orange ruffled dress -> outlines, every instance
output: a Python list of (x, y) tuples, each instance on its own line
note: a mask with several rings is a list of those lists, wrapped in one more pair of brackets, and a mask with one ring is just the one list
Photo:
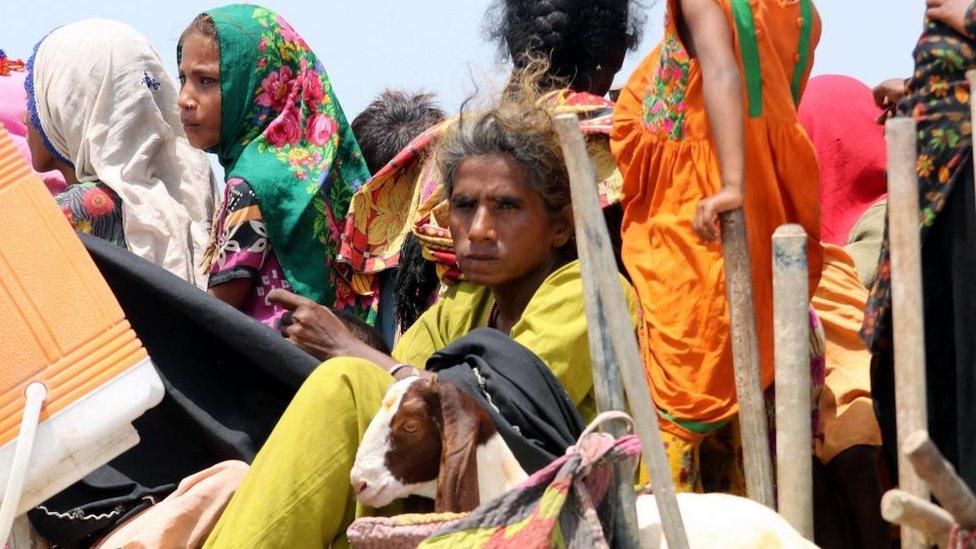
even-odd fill
[[(637, 68), (620, 94), (615, 110), (610, 145), (623, 174), (623, 259), (642, 304), (645, 325), (641, 331), (642, 355), (664, 431), (687, 441), (699, 440), (727, 423), (737, 412), (731, 349), (730, 324), (721, 244), (705, 244), (691, 227), (698, 201), (720, 190), (722, 180), (705, 109), (701, 69), (682, 44), (675, 21), (678, 0), (669, 0), (663, 41)], [(783, 223), (800, 223), (809, 235), (809, 285), (811, 292), (818, 287), (822, 263), (818, 200), (819, 175), (814, 149), (797, 121), (796, 105), (808, 78), (820, 32), (820, 20), (810, 0), (716, 0), (726, 12), (742, 74), (745, 122), (745, 211), (762, 367), (763, 388), (773, 381), (773, 345), (771, 235)]]

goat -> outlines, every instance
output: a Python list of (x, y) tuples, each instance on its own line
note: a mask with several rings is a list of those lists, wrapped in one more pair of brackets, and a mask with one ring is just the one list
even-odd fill
[[(435, 499), (435, 512), (466, 512), (514, 488), (528, 477), (495, 428), (489, 415), (468, 395), (449, 382), (415, 376), (395, 382), (387, 392), (380, 409), (368, 427), (356, 455), (351, 481), (359, 501), (372, 507), (383, 507), (394, 500), (416, 495)], [(816, 546), (804, 538), (773, 510), (746, 498), (725, 494), (702, 494), (680, 493), (677, 498), (691, 548), (727, 547), (738, 548), (764, 547), (807, 548)], [(636, 502), (640, 534), (649, 547), (667, 547), (653, 494), (640, 494)]]
[(395, 382), (385, 395), (380, 409), (369, 425), (359, 446), (350, 479), (359, 501), (372, 507), (382, 507), (397, 499), (417, 494), (435, 500), (435, 512), (465, 512), (510, 490), (528, 477), (496, 429), (489, 415), (469, 396), (449, 382), (415, 376)]

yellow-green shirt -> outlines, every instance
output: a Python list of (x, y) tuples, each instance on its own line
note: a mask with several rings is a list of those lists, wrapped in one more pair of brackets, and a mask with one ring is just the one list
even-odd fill
[[(544, 280), (509, 333), (510, 337), (536, 354), (550, 369), (566, 391), (586, 422), (595, 417), (592, 374), (580, 265), (578, 261), (573, 261), (556, 270)], [(392, 355), (397, 361), (422, 367), (431, 355), (476, 328), (486, 326), (493, 302), (491, 291), (486, 287), (470, 283), (460, 283), (448, 289), (438, 302), (421, 316), (398, 341)], [(634, 291), (621, 275), (621, 282), (632, 320), (636, 324), (638, 306)]]

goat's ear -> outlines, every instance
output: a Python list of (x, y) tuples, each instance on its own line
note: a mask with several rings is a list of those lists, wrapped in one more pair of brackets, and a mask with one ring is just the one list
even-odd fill
[(479, 492), (476, 455), (479, 427), (477, 414), (468, 408), (465, 395), (451, 382), (439, 381), (434, 383), (439, 396), (442, 421), (442, 446), (439, 473), (436, 486), (435, 512), (464, 512), (471, 511), (479, 505)]

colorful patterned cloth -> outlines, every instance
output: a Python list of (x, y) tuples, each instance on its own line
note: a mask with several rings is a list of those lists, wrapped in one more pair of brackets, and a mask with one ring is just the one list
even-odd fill
[(321, 303), (352, 311), (366, 319), (371, 315), (368, 306), (343, 290), (347, 285), (339, 284), (334, 264), (352, 193), (369, 178), (365, 163), (324, 68), (302, 37), (279, 14), (255, 5), (231, 5), (206, 12), (214, 21), (219, 40), (222, 102), (221, 141), (211, 152), (217, 153), (229, 179), (238, 178), (247, 181), (256, 197), (271, 245), (294, 292)]
[(92, 235), (124, 248), (126, 244), (123, 228), (122, 202), (118, 195), (108, 186), (100, 182), (85, 182), (72, 185), (62, 192), (55, 196), (56, 202), (73, 228), (77, 231)]
[[(362, 295), (377, 294), (373, 274), (398, 266), (400, 249), (407, 234), (413, 231), (425, 250), (425, 257), (438, 265), (438, 276), (449, 283), (461, 279), (453, 251), (453, 244), (447, 224), (448, 206), (433, 151), (441, 136), (459, 120), (454, 117), (431, 128), (416, 138), (354, 195), (338, 261), (345, 265), (355, 293)], [(539, 101), (551, 106), (556, 113), (575, 113), (581, 117), (581, 129), (588, 138), (588, 148), (595, 165), (600, 183), (601, 202), (603, 206), (617, 203), (620, 199), (622, 180), (610, 151), (608, 143), (613, 103), (603, 98), (567, 90), (558, 90), (546, 95)]]
[(353, 522), (347, 530), (347, 536), (354, 549), (413, 549), (439, 529), (466, 516), (466, 513), (409, 513), (386, 517), (363, 517)]
[[(926, 20), (925, 28), (914, 50), (915, 72), (906, 84), (905, 95), (898, 105), (898, 114), (915, 118), (918, 130), (916, 171), (919, 179), (919, 221), (923, 242), (928, 231), (943, 208), (951, 191), (960, 180), (971, 181), (972, 173), (971, 157), (970, 90), (965, 73), (976, 66), (976, 1), (966, 11), (966, 35), (960, 34), (942, 22)], [(891, 286), (889, 245), (886, 227), (875, 283), (872, 286), (861, 334), (872, 351), (891, 348)]]
[(518, 487), (497, 499), (483, 504), (459, 521), (448, 524), (418, 546), (427, 549), (462, 547), (487, 549), (498, 547), (543, 547), (590, 548), (610, 547), (603, 531), (610, 531), (610, 520), (613, 514), (612, 498), (605, 498), (612, 483), (613, 464), (621, 460), (636, 459), (641, 449), (640, 439), (632, 434), (616, 440), (606, 433), (594, 433), (585, 436), (577, 446), (569, 449), (565, 455), (531, 476)]
[(970, 532), (963, 529), (957, 525), (954, 525), (950, 533), (948, 544), (948, 549), (976, 549), (976, 533)]
[(266, 295), (276, 288), (291, 289), (278, 260), (268, 242), (266, 226), (256, 196), (248, 183), (240, 178), (232, 178), (227, 183), (221, 212), (215, 230), (217, 241), (217, 250), (211, 266), (209, 285), (213, 287), (232, 280), (249, 279), (253, 284), (240, 310), (274, 329), (278, 328), (277, 322), (284, 313), (284, 309), (269, 302)]

